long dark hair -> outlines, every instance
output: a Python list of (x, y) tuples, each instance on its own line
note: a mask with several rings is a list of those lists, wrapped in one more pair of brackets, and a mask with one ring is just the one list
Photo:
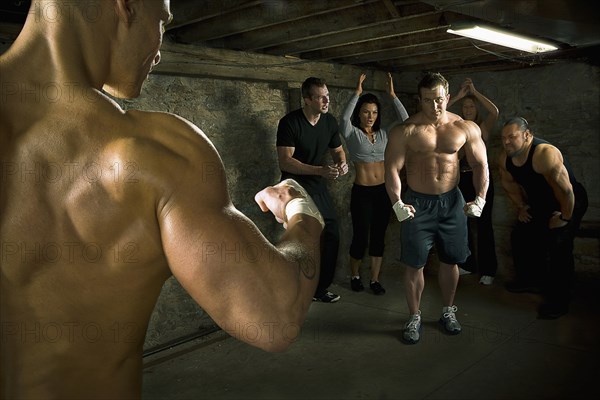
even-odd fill
[(352, 115), (351, 120), (351, 124), (361, 129), (360, 124), (360, 117), (359, 115), (362, 105), (366, 103), (371, 104), (376, 104), (378, 112), (376, 120), (373, 126), (373, 130), (377, 132), (380, 128), (381, 122), (381, 105), (376, 95), (368, 93), (359, 97), (357, 104), (354, 109)]

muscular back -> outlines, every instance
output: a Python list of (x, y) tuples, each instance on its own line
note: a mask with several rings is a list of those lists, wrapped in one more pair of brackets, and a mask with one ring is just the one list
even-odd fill
[(458, 151), (467, 143), (468, 133), (465, 121), (457, 119), (438, 127), (410, 122), (410, 118), (403, 128), (406, 142), (406, 159), (405, 163), (408, 187), (418, 192), (429, 194), (440, 194), (449, 191), (458, 184), (459, 174), (459, 162)]
[[(159, 226), (159, 214), (166, 198), (178, 181), (175, 170), (185, 164), (186, 137), (165, 137), (162, 128), (183, 123), (171, 116), (137, 112), (125, 113), (98, 91), (73, 91), (49, 102), (49, 96), (19, 93), (9, 101), (2, 101), (0, 124), (2, 172), (0, 205), (1, 261), (2, 375), (1, 390), (10, 393), (11, 387), (29, 388), (30, 392), (19, 394), (28, 397), (47, 392), (60, 393), (68, 376), (71, 395), (110, 397), (113, 393), (137, 395), (141, 386), (141, 352), (148, 319), (163, 283), (170, 273), (162, 248)], [(27, 365), (40, 365), (37, 369), (22, 370)], [(21, 84), (35, 87), (33, 81)]]

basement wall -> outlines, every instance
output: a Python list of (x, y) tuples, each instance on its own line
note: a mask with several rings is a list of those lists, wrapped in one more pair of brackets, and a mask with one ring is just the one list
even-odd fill
[[(284, 114), (300, 106), (299, 83), (286, 84), (273, 82), (166, 75), (151, 75), (139, 99), (131, 101), (117, 100), (125, 109), (134, 108), (175, 113), (191, 121), (203, 130), (218, 150), (224, 162), (230, 194), (235, 206), (253, 220), (268, 239), (275, 241), (283, 230), (270, 215), (262, 213), (253, 200), (254, 194), (265, 186), (278, 182), (279, 176), (275, 147), (277, 122)], [(584, 221), (600, 222), (600, 186), (598, 177), (600, 172), (600, 68), (577, 62), (502, 72), (482, 72), (470, 74), (477, 89), (492, 100), (500, 110), (500, 118), (488, 147), (496, 191), (493, 217), (499, 263), (498, 277), (507, 279), (513, 274), (509, 237), (511, 227), (515, 220), (515, 211), (502, 190), (498, 174), (497, 161), (501, 146), (499, 138), (501, 122), (509, 116), (518, 115), (525, 117), (536, 135), (550, 141), (569, 157), (577, 178), (587, 188), (590, 204)], [(185, 292), (173, 277), (166, 282), (153, 313), (144, 348), (150, 350), (182, 337), (215, 327), (212, 320)], [(349, 196), (355, 172), (351, 165), (349, 175), (329, 184), (338, 213), (342, 234), (335, 282), (347, 287), (349, 278), (349, 260), (348, 251), (352, 234), (349, 205)], [(575, 245), (577, 273), (600, 274), (600, 247), (598, 238), (576, 238)], [(395, 73), (395, 90), (411, 115), (416, 111), (416, 88), (420, 75)], [(399, 267), (399, 243), (400, 225), (393, 217), (387, 230), (382, 279), (385, 284), (385, 270)], [(355, 83), (330, 81), (331, 113), (338, 118), (352, 93)], [(385, 92), (371, 90), (367, 80), (364, 91), (377, 94), (383, 106), (383, 126), (388, 126), (394, 113)], [(456, 94), (465, 75), (448, 75), (451, 93)], [(402, 293), (388, 293), (400, 302), (405, 301)], [(8, 43), (0, 43), (0, 54), (6, 50)], [(363, 272), (367, 271), (369, 259), (365, 256)], [(430, 268), (435, 268), (435, 257), (431, 258)], [(320, 68), (315, 68), (313, 75), (319, 76)], [(459, 104), (450, 110), (459, 112)]]
[[(278, 181), (279, 173), (275, 149), (276, 131), (279, 118), (302, 103), (297, 91), (279, 83), (257, 82), (156, 75), (151, 77), (140, 99), (120, 103), (125, 107), (174, 112), (190, 120), (201, 128), (213, 142), (223, 159), (232, 200), (236, 206), (253, 220), (269, 239), (275, 240), (283, 232), (270, 216), (262, 213), (253, 201), (254, 194), (265, 186)], [(599, 68), (580, 63), (563, 63), (555, 65), (513, 71), (470, 74), (476, 88), (492, 100), (500, 110), (500, 117), (488, 148), (496, 190), (494, 218), (499, 264), (498, 276), (508, 278), (513, 274), (509, 237), (511, 227), (515, 220), (515, 211), (502, 190), (498, 174), (497, 161), (501, 146), (499, 137), (502, 121), (511, 115), (525, 116), (536, 135), (553, 143), (570, 159), (576, 175), (589, 192), (590, 206), (584, 220), (600, 221), (600, 188), (597, 177), (600, 170), (599, 93), (600, 81)], [(156, 307), (148, 332), (146, 349), (213, 324), (171, 277), (165, 286)], [(342, 235), (335, 282), (346, 286), (349, 278), (349, 261), (348, 252), (352, 229), (349, 211), (349, 195), (354, 176), (353, 167), (347, 176), (329, 184), (339, 216)], [(576, 238), (575, 252), (578, 271), (588, 273), (600, 273), (600, 250), (598, 238)], [(399, 268), (399, 242), (400, 224), (393, 218), (388, 229), (382, 281), (385, 281), (385, 268)], [(403, 74), (396, 78), (396, 91), (411, 114), (416, 111), (416, 88), (419, 78), (418, 74)], [(331, 114), (339, 117), (353, 90), (335, 86), (335, 81), (328, 84), (331, 95)], [(383, 105), (384, 126), (392, 122), (393, 110), (385, 92), (370, 91), (378, 95)], [(451, 86), (450, 93), (455, 94), (466, 75), (447, 76)], [(404, 301), (402, 294), (389, 294), (398, 296), (398, 301)], [(460, 112), (457, 104), (450, 111)], [(291, 90), (293, 104), (288, 105)], [(363, 269), (369, 268), (366, 257)], [(346, 81), (345, 87), (353, 86)]]

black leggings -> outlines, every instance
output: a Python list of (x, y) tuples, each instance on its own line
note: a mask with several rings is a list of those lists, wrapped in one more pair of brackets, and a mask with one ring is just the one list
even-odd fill
[(385, 233), (389, 222), (391, 207), (391, 203), (385, 188), (385, 184), (374, 186), (363, 186), (354, 184), (351, 193), (351, 202), (350, 206), (351, 210), (353, 229), (353, 235), (349, 253), (352, 258), (361, 260), (369, 243), (369, 256), (379, 257), (383, 257)]

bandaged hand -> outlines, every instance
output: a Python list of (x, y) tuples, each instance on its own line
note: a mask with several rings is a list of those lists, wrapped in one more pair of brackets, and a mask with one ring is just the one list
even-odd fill
[(464, 208), (464, 210), (465, 214), (469, 217), (480, 217), (481, 215), (486, 202), (482, 197), (476, 196), (475, 200), (466, 204)]
[(300, 197), (295, 197), (286, 204), (285, 209), (285, 219), (283, 223), (285, 229), (287, 227), (287, 222), (295, 215), (299, 213), (306, 214), (317, 219), (323, 228), (325, 224), (324, 220), (315, 203), (302, 186), (292, 179), (287, 179), (281, 182), (282, 184), (289, 185), (300, 193)]
[(401, 222), (405, 220), (410, 218), (414, 218), (415, 212), (414, 207), (407, 205), (402, 202), (402, 200), (398, 200), (392, 207), (396, 215), (397, 219)]

